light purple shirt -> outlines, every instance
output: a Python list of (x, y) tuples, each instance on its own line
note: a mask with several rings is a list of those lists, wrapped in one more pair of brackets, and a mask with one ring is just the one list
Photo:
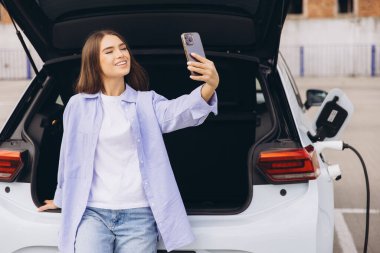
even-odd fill
[[(135, 90), (126, 83), (126, 90), (120, 95), (125, 115), (131, 122), (133, 134), (136, 139), (140, 168), (144, 191), (154, 216), (165, 247), (169, 251), (182, 247), (192, 242), (194, 238), (168, 157), (162, 134), (174, 131), (183, 128), (202, 124), (210, 112), (217, 114), (217, 97), (215, 92), (208, 104), (201, 96), (201, 85), (189, 94), (181, 96), (170, 101), (153, 91), (140, 92)], [(87, 204), (92, 182), (95, 151), (101, 125), (103, 114), (100, 98), (100, 92), (93, 94), (80, 93), (71, 97), (65, 109), (63, 117), (64, 132), (62, 140), (58, 172), (58, 183), (53, 203), (62, 208), (62, 216), (59, 240), (59, 248), (61, 252), (74, 253), (74, 244), (77, 228)]]

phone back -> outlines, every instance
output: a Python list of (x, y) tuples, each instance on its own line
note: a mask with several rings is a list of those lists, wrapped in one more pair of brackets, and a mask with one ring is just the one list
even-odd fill
[(181, 34), (181, 38), (183, 46), (185, 51), (186, 57), (188, 61), (198, 61), (189, 54), (194, 53), (195, 53), (203, 57), (205, 57), (205, 55), (203, 47), (200, 36), (198, 33), (194, 32), (189, 32), (191, 33), (185, 33)]

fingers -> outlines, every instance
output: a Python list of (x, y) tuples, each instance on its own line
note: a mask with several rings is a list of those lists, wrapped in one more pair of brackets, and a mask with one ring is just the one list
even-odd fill
[(57, 209), (58, 207), (54, 204), (53, 200), (46, 200), (44, 201), (45, 205), (41, 206), (37, 209), (40, 213), (41, 212), (51, 209)]
[(196, 72), (203, 75), (207, 74), (210, 75), (211, 73), (211, 71), (206, 69), (199, 68), (191, 66), (188, 66), (188, 69), (191, 71)]
[(191, 53), (193, 57), (200, 61), (198, 62), (191, 61), (187, 62), (188, 67), (187, 67), (190, 71), (195, 72), (200, 74), (200, 76), (191, 75), (190, 78), (197, 81), (202, 81), (208, 84), (216, 89), (219, 83), (219, 77), (215, 66), (213, 62), (201, 56), (194, 53)]
[(190, 61), (187, 62), (188, 68), (189, 70), (190, 68), (188, 67), (198, 68), (199, 72), (200, 70), (200, 69), (212, 71), (216, 70), (213, 62), (208, 60), (207, 61), (206, 63), (205, 63)]
[(202, 68), (206, 65), (204, 64), (199, 62), (189, 61), (187, 63), (188, 66), (192, 66)]
[(42, 212), (49, 209), (49, 206), (48, 205), (44, 205), (38, 208), (39, 213), (40, 212)]
[(202, 63), (205, 63), (210, 62), (207, 58), (203, 57), (198, 54), (194, 53), (191, 53), (192, 58), (193, 57), (197, 60)]
[(216, 89), (216, 86), (217, 88), (219, 82), (219, 78), (217, 74), (218, 73), (212, 73), (211, 75), (207, 75), (203, 74), (199, 76), (194, 75), (190, 75), (190, 79), (197, 81), (202, 81), (209, 84), (210, 85)]
[(197, 81), (201, 81), (208, 82), (209, 78), (209, 76), (205, 76), (205, 75), (200, 76), (190, 75), (190, 78)]

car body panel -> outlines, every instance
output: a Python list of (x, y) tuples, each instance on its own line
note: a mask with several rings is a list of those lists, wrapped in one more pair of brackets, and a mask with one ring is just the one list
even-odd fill
[(39, 213), (30, 196), (30, 183), (19, 183), (15, 182), (10, 184), (1, 182), (0, 188), (10, 187), (9, 194), (1, 190), (0, 197), (0, 222), (2, 229), (0, 229), (0, 238), (6, 238), (6, 241), (2, 242), (1, 251), (5, 253), (12, 252), (17, 252), (23, 248), (38, 247), (42, 245), (44, 247), (49, 246), (56, 247), (58, 238), (58, 223), (60, 214), (54, 213)]
[[(328, 165), (323, 161), (318, 154), (318, 160), (320, 167), (320, 175), (316, 180), (318, 191), (318, 211), (317, 234), (318, 241), (325, 242), (317, 244), (317, 252), (332, 252), (333, 248), (334, 228), (334, 196), (333, 181), (330, 176), (327, 169)], [(311, 145), (313, 145), (307, 134), (307, 132), (312, 130), (312, 124), (309, 118), (305, 115), (305, 111), (303, 107), (300, 107), (291, 83), (292, 82), (291, 77), (286, 77), (289, 73), (286, 69), (287, 67), (283, 58), (279, 56), (278, 69), (285, 91), (287, 95), (289, 104), (296, 123), (299, 136), (304, 147)]]
[[(197, 240), (182, 250), (210, 250), (217, 252), (227, 248), (234, 251), (251, 252), (316, 252), (316, 243), (315, 232), (318, 214), (318, 195), (317, 182), (313, 181), (309, 183), (282, 185), (268, 185), (254, 186), (254, 197), (256, 203), (238, 215), (204, 215), (188, 216)], [(28, 195), (30, 191), (30, 183), (12, 183), (11, 188), (11, 194), (1, 193), (0, 198), (0, 222), (7, 230), (0, 230), (0, 235), (8, 238), (7, 243), (2, 245), (3, 252), (58, 252), (56, 247), (61, 213), (39, 213)], [(288, 192), (286, 196), (279, 195), (282, 188)], [(1, 189), (6, 183), (0, 183)], [(161, 242), (159, 248), (163, 248)], [(291, 223), (291, 229), (288, 228)]]

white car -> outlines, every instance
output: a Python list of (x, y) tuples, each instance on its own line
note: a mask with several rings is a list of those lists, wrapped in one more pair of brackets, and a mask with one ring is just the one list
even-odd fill
[[(306, 107), (321, 104), (326, 95), (324, 91), (312, 90), (308, 92), (308, 100), (303, 103), (287, 66), (279, 53), (279, 42), (289, 0), (164, 0), (160, 1), (148, 0), (63, 0), (49, 1), (1, 0), (13, 18), (28, 38), (44, 62), (44, 66), (32, 81), (4, 126), (0, 135), (0, 252), (34, 253), (57, 252), (58, 234), (61, 215), (59, 210), (43, 212), (36, 211), (45, 199), (52, 199), (56, 187), (58, 163), (62, 133), (62, 113), (67, 102), (74, 93), (73, 87), (79, 72), (81, 47), (87, 35), (96, 30), (110, 27), (126, 37), (133, 54), (149, 74), (151, 88), (170, 99), (191, 91), (197, 84), (189, 79), (180, 34), (184, 32), (200, 32), (207, 58), (213, 60), (220, 75), (220, 84), (218, 88), (219, 112), (217, 116), (210, 115), (203, 125), (165, 135), (165, 141), (176, 178), (196, 239), (193, 244), (173, 252), (220, 253), (276, 253), (280, 252), (299, 253), (328, 253), (333, 251), (334, 226), (333, 178), (338, 174), (330, 175), (327, 165), (315, 149), (315, 140), (323, 141), (329, 131), (305, 118)], [(165, 252), (161, 242), (159, 252)], [(335, 135), (328, 135), (331, 141)]]

